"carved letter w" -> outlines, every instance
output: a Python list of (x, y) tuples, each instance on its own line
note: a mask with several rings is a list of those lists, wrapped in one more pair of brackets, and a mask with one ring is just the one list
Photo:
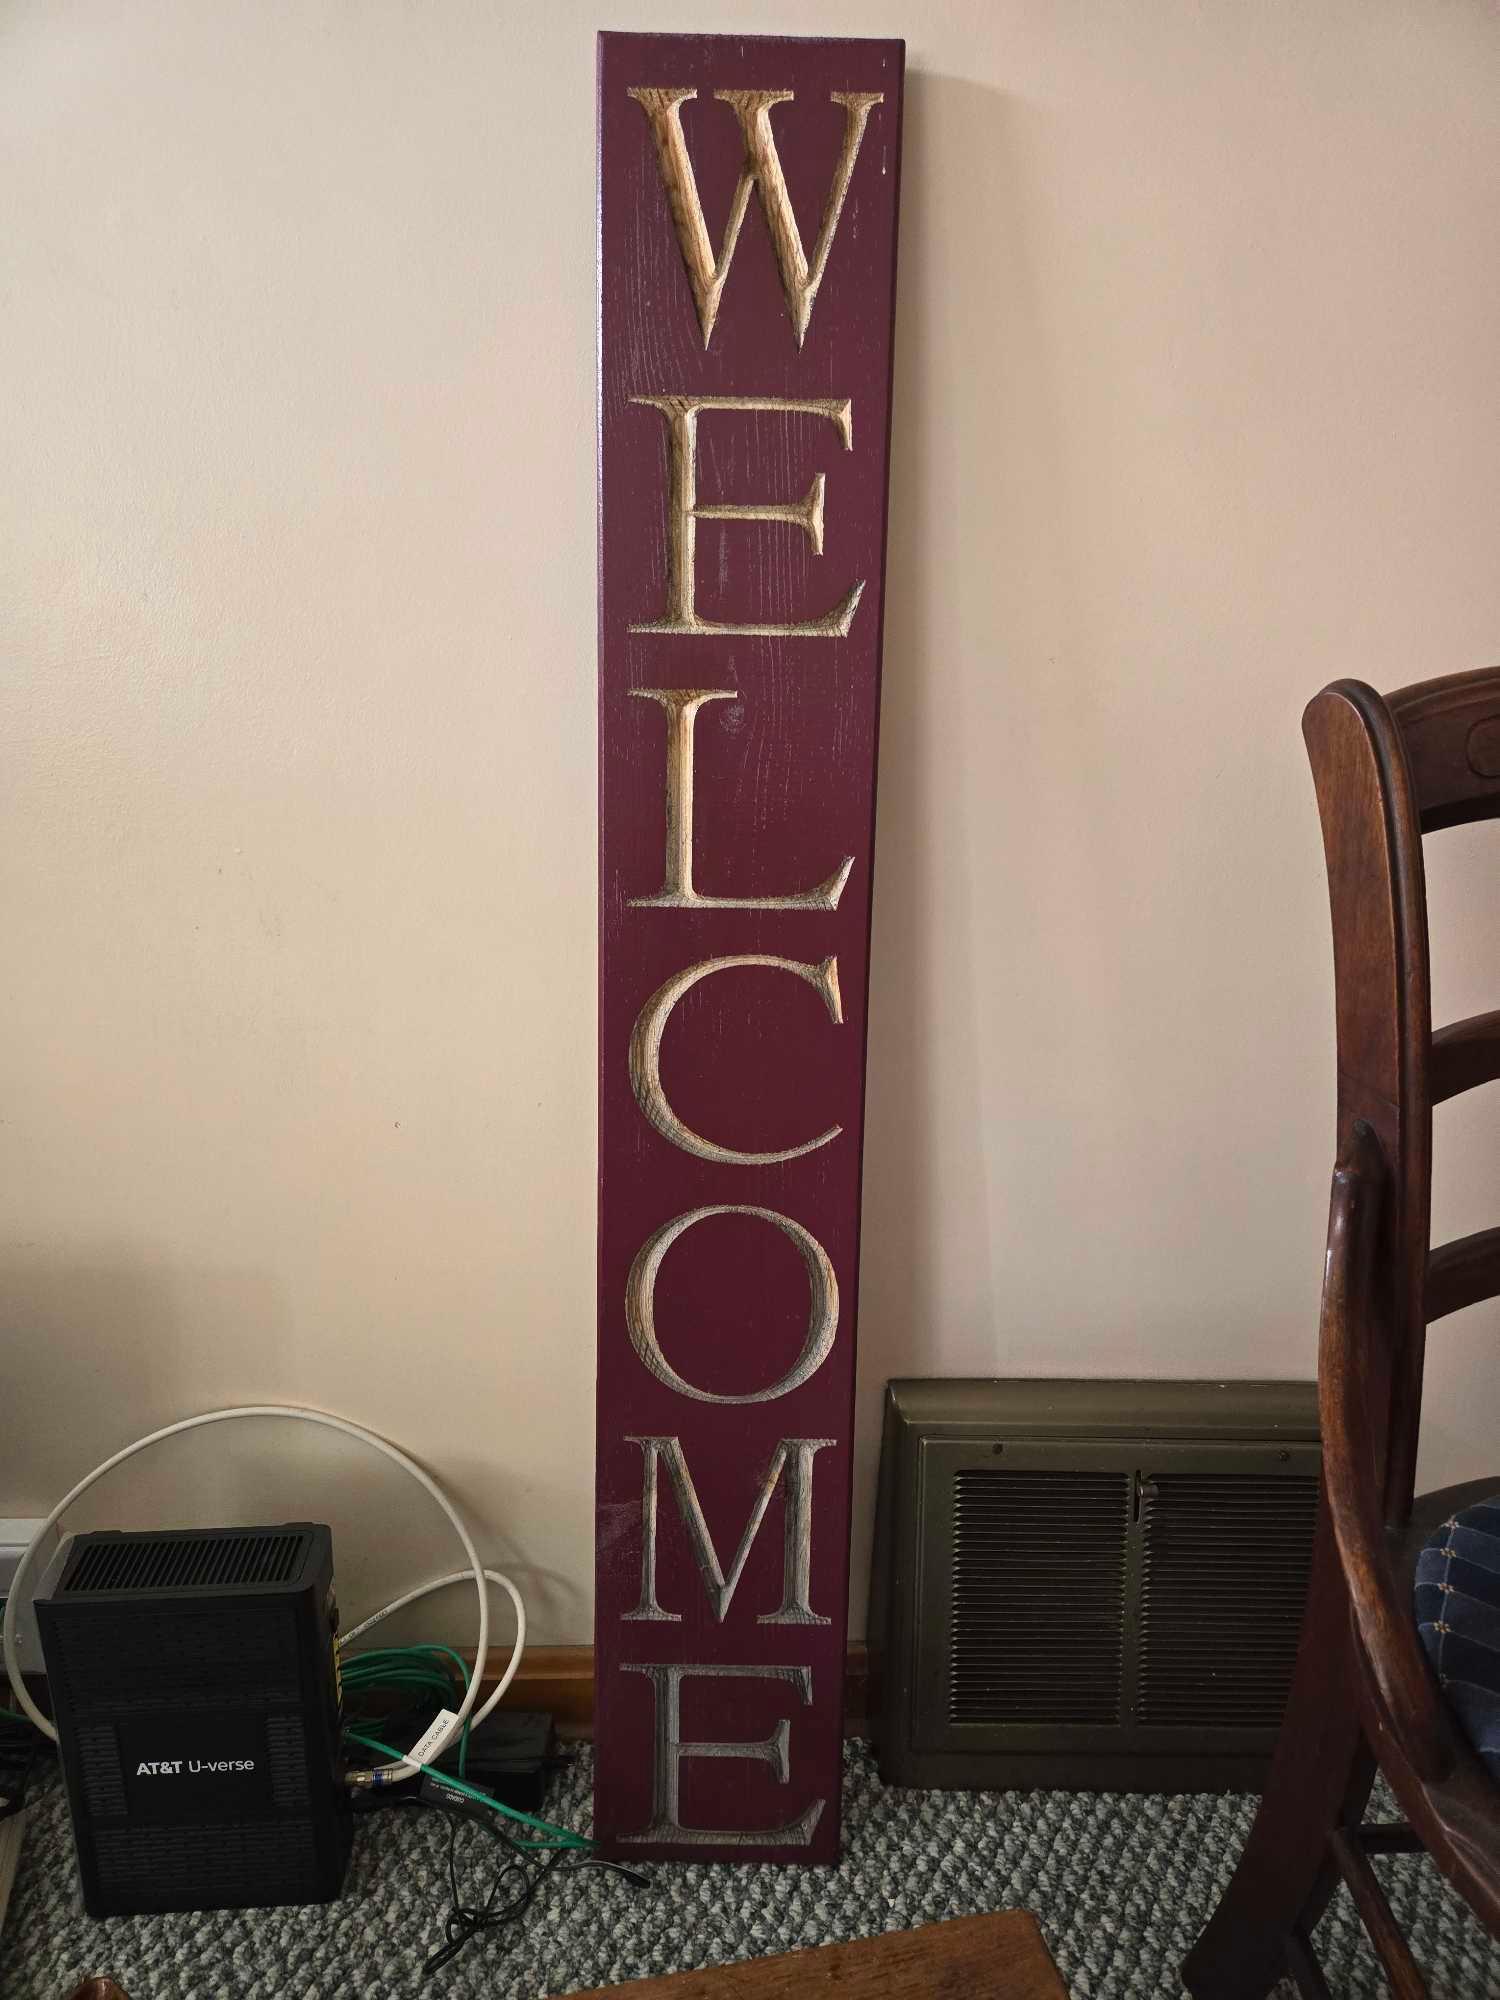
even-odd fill
[(802, 346), (872, 106), (882, 103), (882, 93), (832, 92), (831, 101), (845, 106), (846, 120), (842, 147), (810, 263), (805, 253), (771, 127), (771, 107), (794, 99), (791, 91), (723, 90), (714, 92), (715, 99), (732, 107), (740, 123), (746, 150), (720, 253), (715, 258), (681, 124), (681, 104), (698, 96), (692, 88), (633, 88), (628, 94), (642, 105), (655, 139), (662, 173), (706, 348), (710, 341), (725, 284), (753, 188), (757, 191), (769, 228), (798, 347)]

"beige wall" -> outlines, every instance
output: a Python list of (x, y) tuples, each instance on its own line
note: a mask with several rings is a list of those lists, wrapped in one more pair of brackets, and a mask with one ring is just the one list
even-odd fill
[[(526, 1584), (541, 1638), (583, 1640), (589, 1620), (594, 1151), (592, 6), (371, 0), (9, 0), (0, 18), (0, 651), (3, 661), (0, 1514), (33, 1511), (121, 1440), (192, 1409), (247, 1398), (309, 1400), (388, 1431), (446, 1477)], [(866, 1196), (857, 1619), (880, 1384), (890, 1373), (1308, 1373), (1331, 1131), (1330, 988), (1318, 835), (1296, 727), (1302, 700), (1338, 673), (1385, 685), (1500, 658), (1500, 16), (1480, 0), (1183, 0), (690, 5), (614, 15), (615, 25), (908, 34), (909, 84)], [(448, 1558), (440, 1528), (350, 1451), (264, 1432), (177, 1453), (116, 1491), (124, 1518), (332, 1511), (350, 1605)], [(1437, 921), (1477, 903), (1484, 933), (1438, 951), (1438, 1013), (1469, 1012), (1500, 997), (1494, 829), (1446, 834), (1434, 852)], [(1499, 1411), (1492, 1309), (1445, 1325), (1432, 1403), (1434, 1472), (1479, 1470)], [(1493, 1100), (1440, 1112), (1439, 1223), (1445, 1234), (1497, 1218)]]

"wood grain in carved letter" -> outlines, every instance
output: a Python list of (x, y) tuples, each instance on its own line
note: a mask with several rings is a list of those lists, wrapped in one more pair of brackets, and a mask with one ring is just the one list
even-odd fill
[(806, 982), (822, 998), (830, 1019), (837, 1025), (843, 1021), (836, 960), (828, 958), (816, 966), (768, 954), (748, 954), (708, 960), (677, 973), (660, 987), (643, 1009), (632, 1034), (629, 1059), (634, 1093), (644, 1115), (668, 1140), (702, 1159), (745, 1166), (770, 1165), (800, 1157), (836, 1140), (843, 1128), (835, 1124), (813, 1138), (783, 1149), (754, 1152), (727, 1147), (696, 1133), (679, 1117), (668, 1100), (661, 1080), (661, 1043), (671, 1011), (692, 987), (709, 976), (742, 967), (759, 967), (786, 972)]
[(702, 330), (704, 347), (709, 345), (752, 190), (759, 192), (798, 347), (804, 342), (871, 109), (882, 102), (882, 93), (832, 92), (830, 101), (845, 107), (844, 139), (811, 261), (807, 258), (772, 130), (771, 108), (795, 101), (793, 90), (718, 90), (714, 97), (735, 111), (746, 151), (719, 255), (716, 260), (681, 122), (681, 106), (697, 97), (696, 89), (632, 88), (629, 93), (643, 108), (656, 143), (662, 178)]
[(782, 909), (835, 910), (856, 859), (848, 854), (825, 879), (807, 890), (728, 897), (700, 892), (695, 888), (694, 863), (695, 815), (695, 741), (698, 712), (708, 702), (739, 700), (735, 689), (632, 688), (632, 696), (657, 702), (666, 712), (665, 854), (662, 889), (652, 895), (631, 897), (631, 907), (690, 909)]
[[(646, 1369), (679, 1395), (697, 1401), (728, 1405), (761, 1404), (790, 1394), (813, 1376), (832, 1352), (839, 1324), (839, 1287), (833, 1266), (821, 1243), (800, 1223), (776, 1211), (748, 1204), (726, 1204), (699, 1208), (676, 1217), (652, 1233), (633, 1262), (626, 1285), (626, 1323), (633, 1346)], [(690, 1230), (718, 1216), (749, 1216), (783, 1233), (798, 1251), (807, 1277), (809, 1299), (803, 1343), (790, 1369), (769, 1384), (741, 1393), (721, 1393), (688, 1381), (664, 1355), (657, 1334), (655, 1305), (657, 1278), (669, 1248)]]
[(696, 605), (697, 524), (701, 521), (766, 522), (799, 529), (817, 557), (824, 553), (826, 473), (817, 471), (802, 501), (701, 501), (698, 496), (699, 421), (709, 411), (772, 413), (784, 417), (819, 416), (835, 426), (845, 451), (853, 450), (852, 406), (847, 398), (802, 400), (776, 397), (694, 397), (676, 393), (634, 396), (631, 401), (657, 409), (665, 420), (667, 441), (666, 555), (667, 603), (661, 618), (632, 624), (631, 631), (684, 637), (702, 635), (779, 638), (844, 638), (849, 632), (865, 585), (856, 581), (839, 602), (821, 614), (801, 619), (745, 622), (704, 617)]
[(831, 1439), (784, 1438), (779, 1440), (754, 1499), (750, 1515), (727, 1576), (723, 1570), (679, 1437), (633, 1437), (643, 1453), (641, 1597), (628, 1620), (681, 1623), (682, 1614), (662, 1608), (656, 1587), (659, 1516), (659, 1467), (664, 1463), (704, 1586), (719, 1622), (723, 1623), (778, 1484), (785, 1478), (782, 1603), (776, 1611), (758, 1613), (758, 1623), (812, 1625), (828, 1624), (810, 1605), (812, 1495), (815, 1454), (837, 1442)]

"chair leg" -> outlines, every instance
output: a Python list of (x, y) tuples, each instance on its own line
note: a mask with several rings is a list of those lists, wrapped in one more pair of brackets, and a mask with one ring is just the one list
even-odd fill
[(1295, 1971), (1309, 1977), (1298, 1961), (1338, 1879), (1328, 1846), (1335, 1827), (1360, 1819), (1376, 1768), (1359, 1725), (1354, 1698), (1348, 1601), (1325, 1507), (1321, 1513), (1311, 1568), (1309, 1601), (1290, 1698), (1261, 1803), (1238, 1867), (1216, 1910), (1183, 1965), (1183, 1981), (1195, 2000), (1261, 2000), (1277, 1980)]
[(1299, 1933), (1293, 1933), (1286, 1941), (1288, 1974), (1300, 2000), (1333, 2000), (1333, 1996), (1309, 1942)]

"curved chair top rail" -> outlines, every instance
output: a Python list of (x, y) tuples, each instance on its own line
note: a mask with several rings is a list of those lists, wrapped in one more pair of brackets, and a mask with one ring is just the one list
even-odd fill
[(1500, 815), (1500, 667), (1435, 679), (1400, 689), (1386, 699), (1404, 742), (1422, 832)]

